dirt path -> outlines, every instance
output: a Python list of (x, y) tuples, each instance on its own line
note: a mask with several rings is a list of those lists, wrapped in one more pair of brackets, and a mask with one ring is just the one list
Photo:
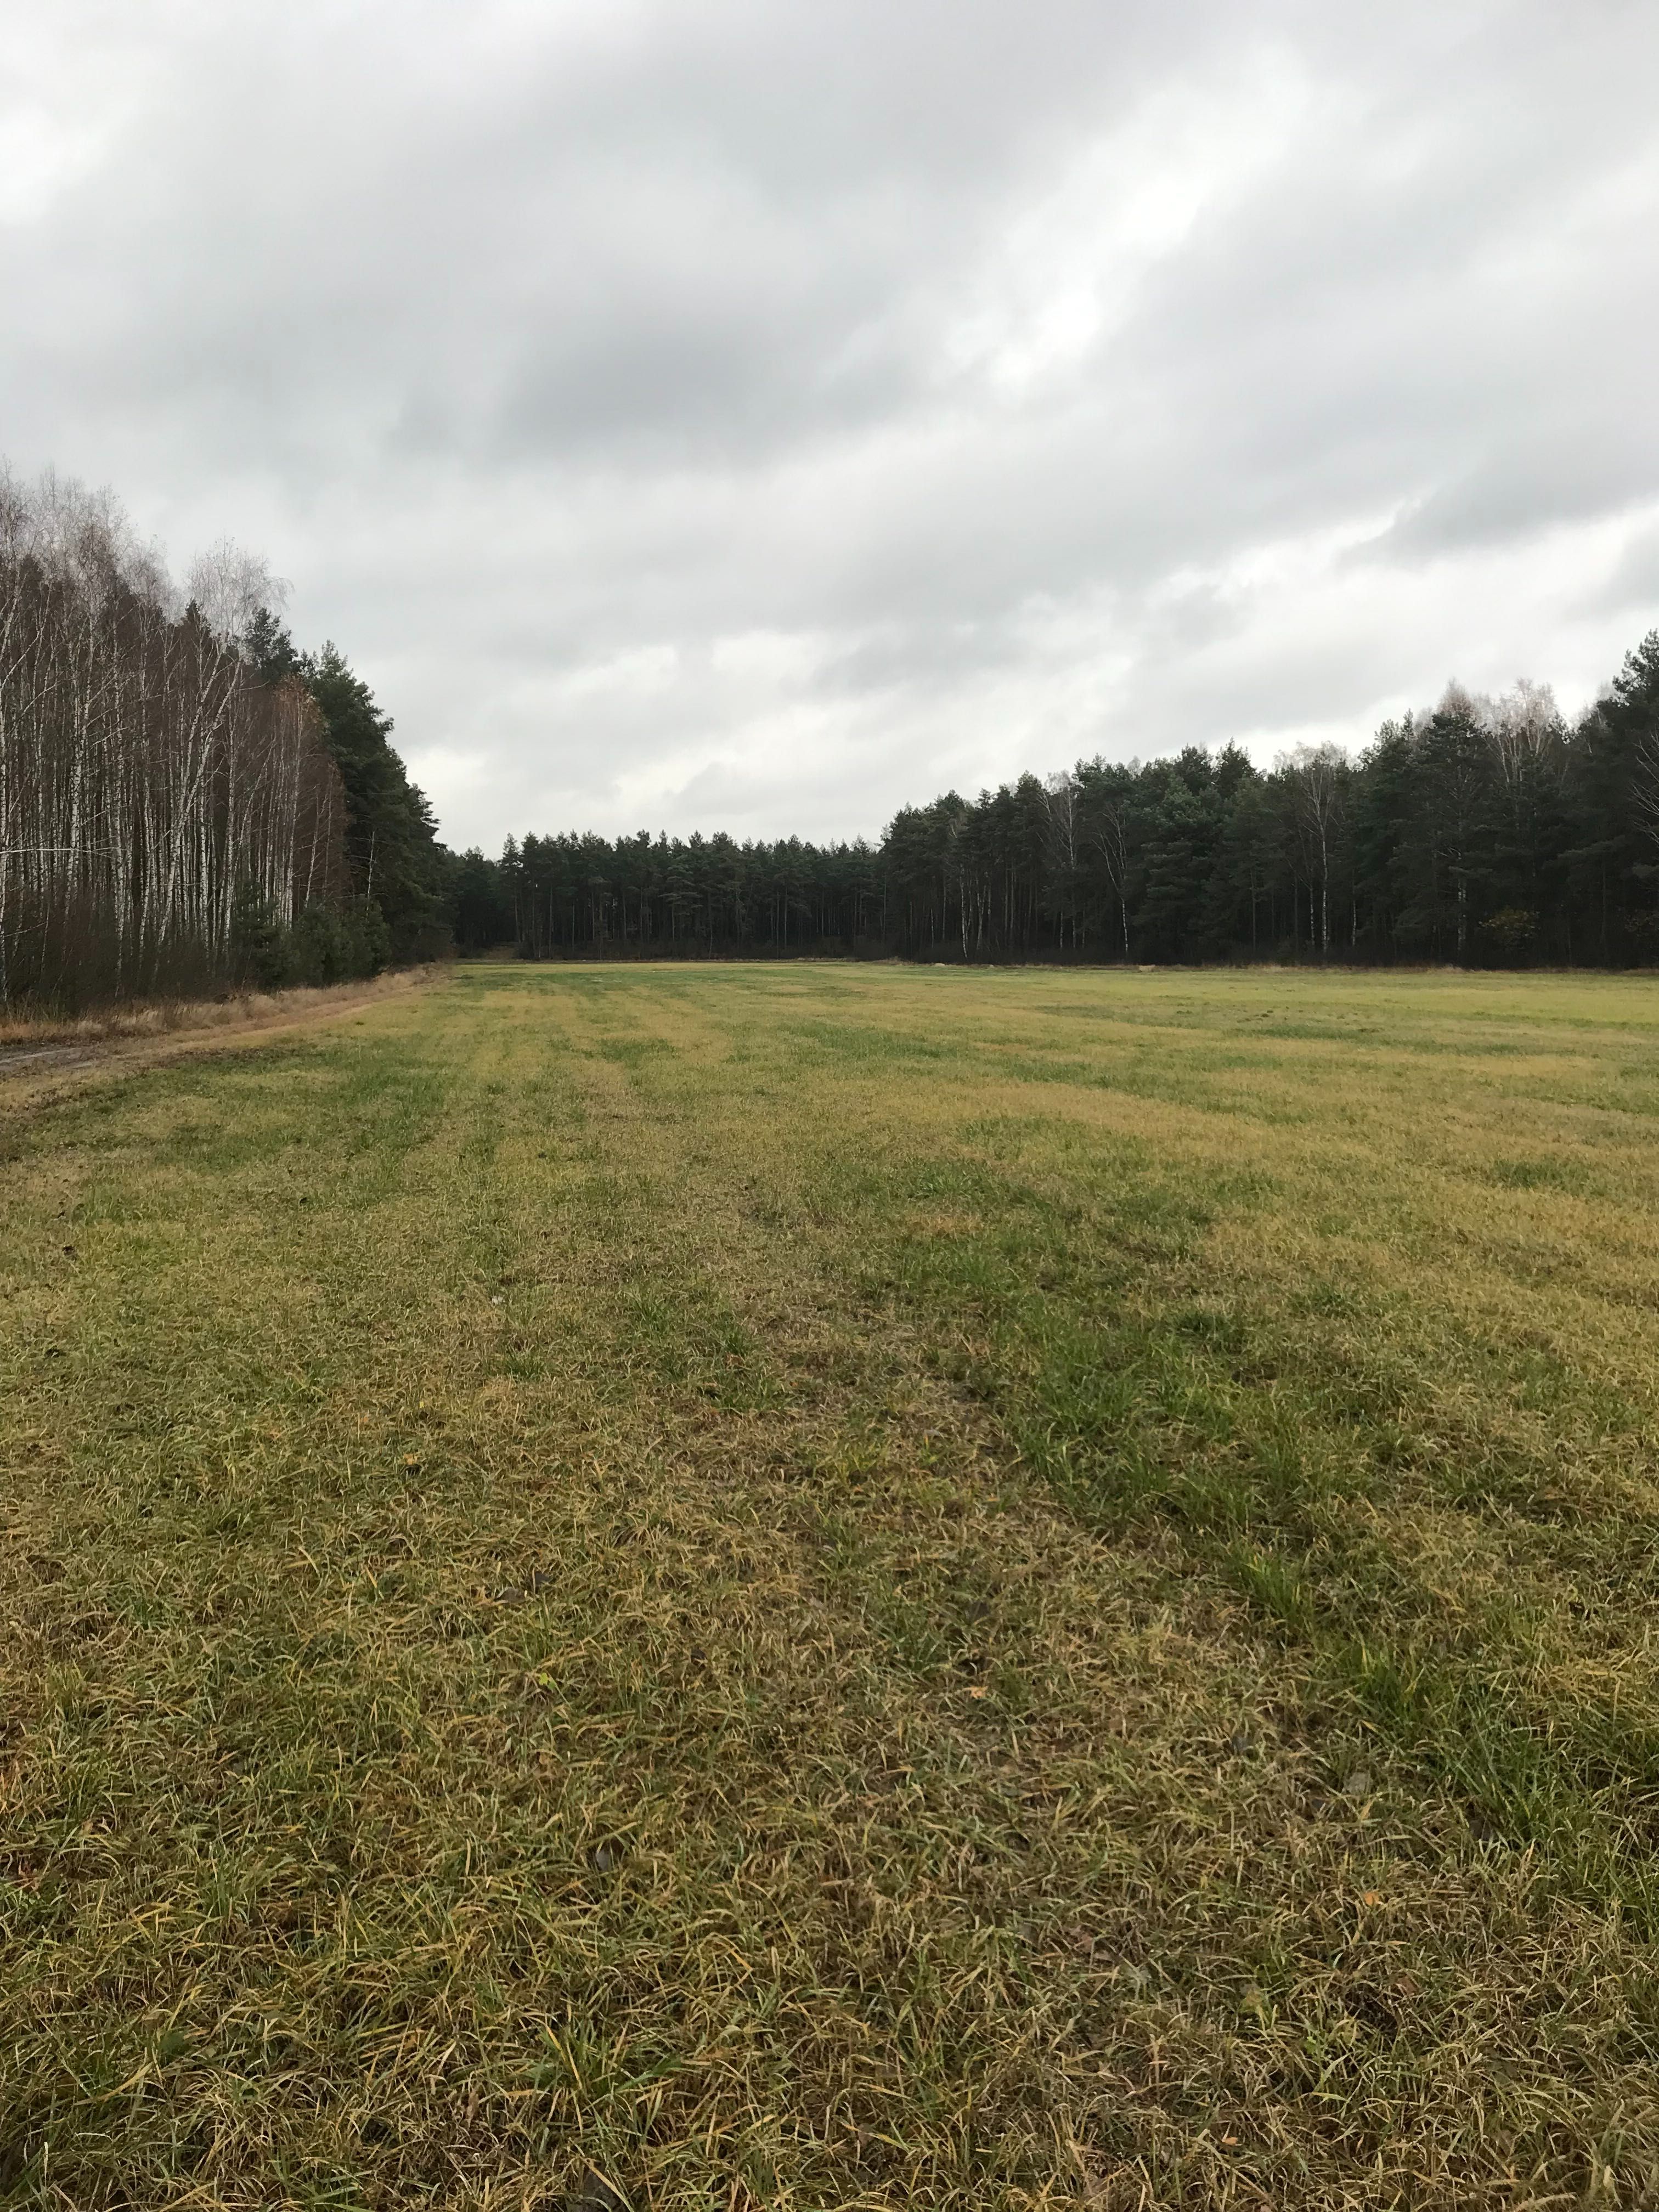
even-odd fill
[(426, 986), (438, 971), (430, 968), (385, 975), (363, 983), (295, 991), (229, 1004), (206, 1003), (181, 1009), (174, 1027), (133, 1034), (0, 1043), (0, 1084), (8, 1104), (35, 1101), (60, 1078), (107, 1071), (134, 1072), (200, 1052), (220, 1050), (319, 1025)]
[(48, 1067), (64, 1067), (87, 1064), (100, 1056), (106, 1048), (101, 1042), (86, 1045), (61, 1044), (0, 1048), (0, 1078)]

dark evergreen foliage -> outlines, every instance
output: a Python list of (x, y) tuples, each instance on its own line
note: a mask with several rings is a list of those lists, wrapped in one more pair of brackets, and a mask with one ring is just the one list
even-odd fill
[[(375, 967), (442, 957), (450, 949), (465, 894), (467, 860), (458, 860), (438, 842), (434, 816), (425, 795), (411, 781), (390, 738), (394, 724), (332, 641), (313, 654), (297, 650), (283, 623), (267, 609), (258, 611), (249, 628), (243, 648), (260, 680), (271, 684), (297, 674), (320, 712), (326, 746), (341, 775), (347, 804), (346, 851), (351, 872), (354, 909), (340, 916), (340, 930), (351, 949), (345, 973), (364, 972), (356, 963), (370, 958)], [(291, 980), (330, 981), (338, 959), (333, 933), (314, 921), (306, 925), (313, 951), (304, 954), (305, 933), (296, 934), (295, 957), (302, 965), (331, 972), (299, 975)], [(476, 924), (462, 941), (470, 945), (496, 942), (488, 924), (480, 936)]]
[(1564, 725), (1547, 692), (1526, 684), (1496, 702), (1451, 689), (1433, 712), (1386, 725), (1357, 760), (1332, 747), (1305, 749), (1264, 774), (1234, 746), (1126, 765), (1094, 759), (1042, 782), (1031, 775), (969, 802), (955, 793), (895, 816), (879, 845), (738, 842), (727, 836), (602, 838), (569, 834), (510, 841), (497, 863), (470, 852), (451, 878), (457, 937), (469, 949), (515, 942), (526, 957), (718, 956), (836, 952), (939, 959), (1072, 959), (1159, 963), (1249, 959), (1629, 965), (1659, 959), (1659, 630), (1629, 656), (1617, 681), (1573, 729)]
[(301, 672), (323, 716), (325, 739), (344, 784), (348, 810), (347, 850), (356, 893), (384, 916), (392, 960), (398, 963), (440, 957), (450, 948), (451, 872), (448, 856), (437, 841), (435, 820), (424, 793), (410, 781), (404, 764), (390, 743), (393, 722), (379, 708), (370, 690), (331, 641), (318, 654), (301, 659)]
[(479, 848), (474, 848), (451, 860), (450, 909), (456, 945), (464, 951), (476, 951), (513, 940), (516, 933), (516, 917), (513, 896), (499, 864), (489, 860)]

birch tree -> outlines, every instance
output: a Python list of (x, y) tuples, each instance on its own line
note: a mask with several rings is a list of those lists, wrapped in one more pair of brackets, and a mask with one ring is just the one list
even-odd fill
[(343, 794), (314, 706), (302, 683), (261, 684), (245, 648), (255, 613), (277, 594), (264, 565), (226, 544), (195, 565), (183, 605), (155, 550), (138, 543), (112, 500), (51, 475), (27, 486), (0, 475), (0, 1005), (31, 996), (82, 999), (200, 987), (228, 975), (233, 909), (240, 886), (252, 884), (284, 927), (307, 905), (337, 902), (344, 890)]

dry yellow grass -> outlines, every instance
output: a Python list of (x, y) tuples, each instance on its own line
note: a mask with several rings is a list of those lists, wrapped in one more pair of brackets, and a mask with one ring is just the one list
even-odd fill
[(201, 1030), (240, 1030), (327, 1015), (403, 991), (429, 977), (431, 970), (392, 970), (371, 980), (322, 987), (299, 986), (275, 990), (242, 989), (212, 999), (146, 1000), (76, 1015), (14, 1012), (0, 1016), (0, 1053), (21, 1052), (34, 1047), (58, 1044), (90, 1047), (151, 1040)]
[(13, 1013), (0, 1018), (0, 1080), (11, 1107), (61, 1088), (64, 1081), (118, 1061), (122, 1072), (246, 1039), (252, 1033), (281, 1036), (423, 986), (440, 970), (425, 969), (390, 971), (374, 978), (331, 986), (240, 992), (213, 1000), (145, 1001), (76, 1016)]
[(1652, 1643), (1659, 1027), (1646, 981), (987, 972), (801, 967), (466, 971), (301, 1036), (117, 1079), (9, 1116), (1, 1269), (2, 2201), (64, 2206), (1492, 2206), (1659, 2203), (1652, 1842), (1659, 1719)]

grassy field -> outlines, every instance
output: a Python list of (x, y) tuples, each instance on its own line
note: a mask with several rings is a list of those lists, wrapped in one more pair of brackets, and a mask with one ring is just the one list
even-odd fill
[(79, 2208), (569, 2208), (1638, 2206), (1659, 2204), (1659, 993), (1642, 980), (914, 970), (809, 966), (467, 970), (294, 1036), (29, 1099), (0, 1093), (0, 2203)]

